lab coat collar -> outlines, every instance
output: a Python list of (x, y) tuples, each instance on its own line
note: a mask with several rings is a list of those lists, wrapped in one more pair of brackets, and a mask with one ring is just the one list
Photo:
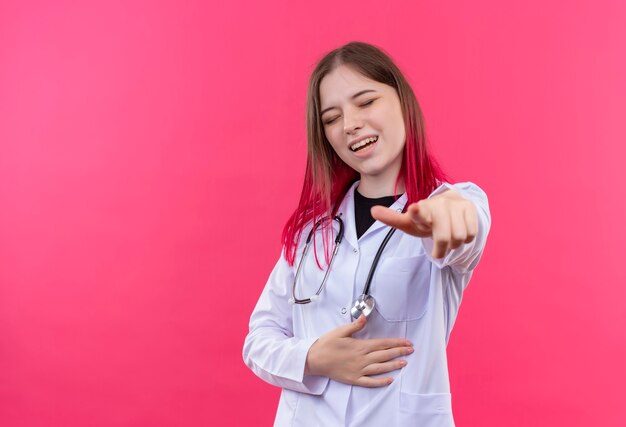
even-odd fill
[[(360, 181), (358, 179), (350, 188), (347, 192), (336, 214), (340, 216), (344, 223), (344, 238), (353, 248), (358, 249), (359, 247), (356, 231), (355, 218), (354, 193)], [(407, 200), (407, 196), (404, 192), (389, 208), (401, 212)], [(387, 225), (377, 220), (372, 225), (361, 237), (362, 239), (369, 234), (383, 227), (388, 227)]]

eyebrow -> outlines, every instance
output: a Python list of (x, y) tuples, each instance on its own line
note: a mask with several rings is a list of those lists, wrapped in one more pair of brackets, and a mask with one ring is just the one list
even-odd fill
[[(371, 89), (367, 89), (358, 92), (353, 95), (352, 95), (351, 99), (354, 99), (366, 93), (372, 92), (376, 92), (376, 91)], [(331, 107), (324, 109), (320, 114), (321, 117), (325, 112), (338, 107)]]

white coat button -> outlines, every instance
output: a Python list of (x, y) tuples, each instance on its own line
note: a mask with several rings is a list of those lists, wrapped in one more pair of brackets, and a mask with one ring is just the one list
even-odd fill
[(358, 251), (355, 247), (353, 250), (354, 253), (358, 253)]
[(342, 307), (341, 312), (342, 314), (346, 314), (347, 312), (347, 311), (346, 307)]

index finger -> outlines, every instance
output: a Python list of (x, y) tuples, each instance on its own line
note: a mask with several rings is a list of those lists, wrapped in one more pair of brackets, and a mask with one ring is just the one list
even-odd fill
[(378, 339), (366, 339), (367, 343), (367, 347), (370, 352), (373, 351), (384, 350), (399, 347), (413, 346), (409, 340), (401, 338), (380, 338)]
[(413, 204), (408, 207), (407, 213), (398, 213), (392, 209), (381, 206), (375, 206), (370, 209), (373, 218), (411, 235), (421, 237), (429, 237), (431, 233), (430, 227), (427, 223), (427, 211), (424, 207), (420, 208), (417, 204)]
[(389, 208), (381, 206), (373, 206), (371, 209), (371, 213), (373, 218), (408, 234), (415, 235), (420, 235), (420, 233), (411, 217), (408, 213), (399, 213)]
[(378, 205), (371, 208), (371, 213), (374, 218), (375, 219), (393, 227), (402, 229), (404, 227), (410, 225), (410, 219), (405, 215), (398, 212), (394, 210), (383, 206)]

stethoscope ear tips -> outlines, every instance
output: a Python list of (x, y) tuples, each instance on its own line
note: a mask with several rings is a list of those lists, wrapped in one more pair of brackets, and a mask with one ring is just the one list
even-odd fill
[(293, 298), (289, 298), (288, 302), (290, 303), (288, 304), (295, 305), (295, 299)]
[(316, 301), (319, 299), (319, 295), (314, 295), (310, 297), (311, 302), (315, 302)]

